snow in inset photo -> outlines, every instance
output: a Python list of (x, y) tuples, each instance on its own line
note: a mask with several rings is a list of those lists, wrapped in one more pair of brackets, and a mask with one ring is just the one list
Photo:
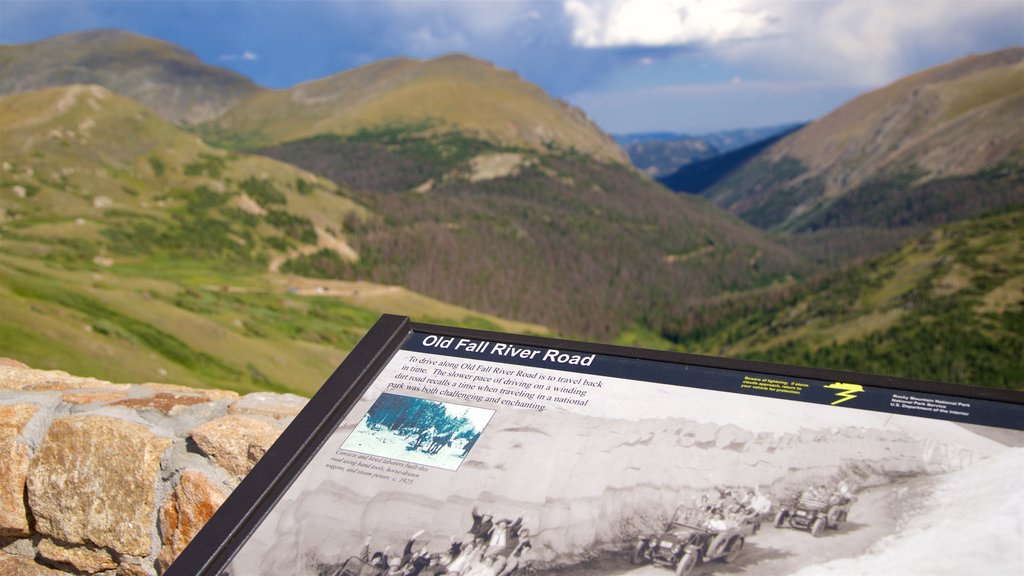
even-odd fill
[(380, 396), (369, 409), (366, 415), (342, 445), (345, 450), (456, 471), (471, 450), (494, 413), (492, 410), (386, 393)]

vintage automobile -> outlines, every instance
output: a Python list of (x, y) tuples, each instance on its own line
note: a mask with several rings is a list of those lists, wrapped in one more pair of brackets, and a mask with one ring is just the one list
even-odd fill
[(639, 538), (632, 552), (632, 563), (637, 564), (647, 562), (674, 568), (676, 576), (687, 576), (698, 564), (720, 559), (727, 563), (735, 560), (744, 546), (745, 539), (754, 532), (754, 522), (745, 521), (730, 525), (714, 518), (707, 511), (687, 506), (679, 506), (661, 533)]
[(790, 504), (781, 506), (774, 519), (774, 527), (781, 528), (787, 524), (793, 528), (809, 530), (813, 537), (820, 537), (827, 528), (838, 529), (841, 523), (846, 521), (854, 499), (845, 494), (813, 495), (805, 492), (793, 500)]

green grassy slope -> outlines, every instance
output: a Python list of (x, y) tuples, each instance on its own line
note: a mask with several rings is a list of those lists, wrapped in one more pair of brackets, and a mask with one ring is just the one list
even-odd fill
[(359, 259), (341, 232), (345, 223), (373, 218), (371, 213), (331, 182), (275, 160), (218, 150), (173, 127), (138, 104), (99, 87), (77, 85), (0, 98), (2, 172), (0, 178), (0, 352), (42, 368), (58, 368), (118, 381), (162, 381), (245, 390), (265, 389), (313, 392), (382, 311), (405, 313), (419, 320), (527, 332), (545, 332), (541, 326), (509, 322), (427, 298), (402, 288), (364, 283), (315, 282), (273, 271), (291, 258), (322, 249), (346, 259)]
[(686, 349), (701, 352), (994, 387), (1024, 389), (1024, 252), (1024, 209), (1019, 208), (938, 228), (893, 253), (829, 278), (812, 291), (798, 291), (766, 311), (741, 313), (712, 329), (680, 338)]

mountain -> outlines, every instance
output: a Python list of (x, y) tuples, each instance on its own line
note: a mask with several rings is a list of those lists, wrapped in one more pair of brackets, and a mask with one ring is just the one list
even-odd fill
[(655, 132), (614, 135), (616, 142), (625, 150), (633, 164), (651, 176), (657, 178), (665, 178), (685, 166), (705, 161), (741, 148), (769, 139), (782, 133), (789, 133), (802, 124), (788, 124), (779, 126), (751, 129), (728, 130), (704, 134), (698, 136), (669, 132)]
[(96, 85), (74, 85), (0, 97), (0, 156), (3, 160), (0, 175), (0, 350), (44, 368), (70, 369), (118, 381), (175, 381), (194, 386), (220, 386), (242, 391), (265, 389), (311, 393), (383, 311), (400, 311), (422, 320), (530, 332), (547, 332), (545, 327), (505, 321), (430, 299), (398, 286), (305, 279), (276, 272), (287, 260), (322, 250), (346, 259), (359, 259), (342, 232), (342, 223), (372, 218), (371, 213), (328, 180), (275, 160), (212, 148), (136, 102)]
[(759, 227), (791, 231), (808, 231), (857, 225), (885, 229), (937, 225), (1023, 201), (1024, 132), (1019, 128), (1024, 112), (1024, 47), (1011, 49), (968, 57), (915, 74), (858, 98), (769, 147), (703, 193), (709, 200)]
[(715, 157), (721, 152), (698, 138), (675, 138), (668, 140), (642, 140), (622, 145), (634, 165), (652, 177), (657, 178), (673, 172), (686, 165)]
[(884, 256), (832, 275), (814, 285), (803, 288), (760, 310), (735, 306), (728, 321), (679, 338), (690, 351), (994, 387), (1024, 389), (1021, 367), (1024, 335), (1024, 209), (1018, 208), (937, 228)]
[[(741, 292), (791, 280), (808, 269), (805, 261), (752, 227), (727, 216), (701, 199), (673, 195), (620, 163), (604, 162), (582, 154), (501, 147), (457, 132), (431, 135), (388, 128), (349, 136), (324, 135), (261, 150), (284, 161), (212, 147), (131, 100), (96, 85), (75, 85), (1, 97), (3, 177), (0, 181), (4, 254), (0, 259), (0, 293), (6, 319), (0, 342), (11, 354), (43, 367), (63, 366), (115, 379), (173, 378), (193, 385), (296, 390), (296, 381), (316, 383), (375, 316), (374, 310), (405, 311), (421, 320), (532, 332), (548, 331), (595, 338), (648, 338), (664, 323), (682, 323), (700, 301), (722, 290)], [(305, 368), (290, 373), (292, 362)]]
[(78, 84), (97, 84), (138, 101), (172, 122), (203, 124), (204, 134), (213, 141), (245, 147), (270, 145), (324, 133), (346, 134), (383, 125), (417, 126), (427, 132), (456, 130), (506, 146), (580, 151), (609, 161), (626, 162), (628, 157), (577, 108), (547, 96), (543, 90), (508, 71), (468, 56), (454, 54), (423, 62), (404, 58), (387, 60), (284, 90), (267, 90), (235, 72), (203, 63), (192, 53), (160, 40), (118, 30), (100, 30), (62, 35), (30, 44), (0, 46), (0, 94), (21, 93), (51, 86)]
[(18, 45), (0, 45), (0, 95), (27, 92), (53, 86), (76, 84), (97, 84), (138, 101), (172, 122), (197, 123), (215, 118), (242, 100), (263, 91), (250, 80), (232, 71), (203, 63), (193, 54), (181, 48), (159, 40), (119, 30), (99, 30), (62, 35), (38, 42)]
[(673, 172), (657, 180), (673, 191), (695, 194), (700, 194), (728, 175), (767, 148), (800, 127), (796, 127), (734, 150), (683, 165)]
[(457, 133), (434, 136), (391, 130), (364, 131), (350, 137), (324, 135), (258, 150), (262, 153), (309, 170), (351, 189), (351, 195), (380, 218), (375, 221), (355, 222), (345, 228), (346, 238), (361, 255), (359, 262), (346, 262), (328, 253), (292, 261), (287, 269), (300, 274), (400, 284), (448, 302), (458, 302), (480, 311), (553, 327), (572, 335), (608, 340), (634, 330), (658, 332), (662, 324), (684, 322), (704, 300), (724, 290), (742, 292), (785, 281), (809, 271), (808, 263), (752, 227), (726, 215), (701, 199), (673, 194), (621, 164), (603, 162), (582, 154), (541, 152), (501, 147)]
[(377, 129), (383, 126), (412, 127), (426, 134), (455, 131), (502, 146), (544, 150), (576, 151), (609, 161), (627, 162), (627, 158), (618, 146), (578, 109), (546, 95), (541, 88), (523, 80), (515, 73), (467, 56), (454, 54), (427, 61), (400, 58), (383, 61), (281, 91), (266, 91), (246, 100), (221, 117), (203, 127), (212, 140), (243, 147), (267, 146), (323, 134), (351, 135), (362, 129)]
[(738, 149), (784, 132), (790, 132), (804, 124), (802, 123), (790, 123), (781, 125), (756, 128), (747, 128), (717, 131), (695, 135), (691, 134), (667, 131), (618, 134), (612, 136), (620, 146), (626, 147), (632, 144), (658, 142), (669, 142), (679, 140), (688, 140), (701, 141), (723, 153)]
[[(771, 314), (825, 283), (804, 284), (823, 270), (808, 259), (831, 264), (903, 241), (928, 226), (1011, 203), (1021, 177), (1019, 148), (1005, 110), (1016, 111), (1016, 65), (990, 55), (944, 74), (925, 74), (918, 94), (944, 105), (916, 132), (932, 137), (963, 128), (967, 142), (983, 141), (1012, 151), (960, 173), (928, 171), (922, 161), (869, 176), (852, 191), (823, 199), (772, 235), (723, 211), (700, 196), (673, 194), (625, 163), (622, 151), (580, 113), (508, 72), (465, 56), (449, 56), (430, 61), (390, 60), (282, 91), (256, 90), (239, 100), (212, 100), (223, 114), (199, 124), (169, 118), (129, 97), (95, 84), (52, 87), (0, 97), (0, 310), (0, 349), (42, 368), (58, 367), (113, 380), (172, 380), (191, 385), (310, 392), (382, 311), (406, 313), (418, 320), (519, 332), (535, 332), (653, 347), (713, 346), (734, 341), (734, 351), (789, 361), (811, 358), (818, 345), (781, 347), (749, 341), (761, 330), (744, 322)], [(753, 179), (755, 194), (809, 169), (787, 155), (768, 174), (748, 172), (812, 125), (766, 148), (707, 191), (709, 197), (738, 175)], [(1014, 308), (1000, 316), (947, 314), (981, 347), (1013, 346)], [(97, 70), (167, 70), (167, 46), (143, 39), (153, 51), (96, 51)], [(1012, 303), (1018, 272), (970, 272), (971, 290), (954, 291), (959, 299), (1003, 284)], [(965, 266), (998, 258), (978, 250), (1011, 239), (1014, 222), (990, 224), (1004, 235), (967, 242)], [(918, 318), (882, 304), (911, 281), (901, 277), (872, 301), (894, 317)], [(853, 289), (836, 281), (809, 307), (840, 303)], [(907, 345), (914, 358), (904, 363), (926, 377), (933, 352)], [(926, 211), (889, 193), (896, 184), (929, 203)], [(167, 93), (187, 85), (187, 75), (170, 76)], [(216, 81), (194, 94), (199, 108)], [(928, 316), (906, 330), (946, 321)], [(990, 357), (996, 373), (1007, 372), (997, 355)], [(783, 193), (768, 204), (785, 206)], [(927, 148), (915, 160), (942, 150)], [(878, 201), (842, 204), (862, 197)], [(909, 122), (893, 116), (888, 126)]]
[(785, 133), (790, 133), (801, 127), (806, 123), (798, 122), (758, 128), (748, 128), (718, 131), (701, 135), (700, 138), (723, 153), (727, 153)]

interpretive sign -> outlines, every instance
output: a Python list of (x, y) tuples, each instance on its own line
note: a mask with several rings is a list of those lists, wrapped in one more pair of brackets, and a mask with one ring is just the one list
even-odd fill
[(414, 575), (509, 576), (515, 574), (853, 574), (1024, 574), (1024, 394), (883, 377), (416, 324), (403, 317), (383, 316), (168, 571), (168, 575)]

